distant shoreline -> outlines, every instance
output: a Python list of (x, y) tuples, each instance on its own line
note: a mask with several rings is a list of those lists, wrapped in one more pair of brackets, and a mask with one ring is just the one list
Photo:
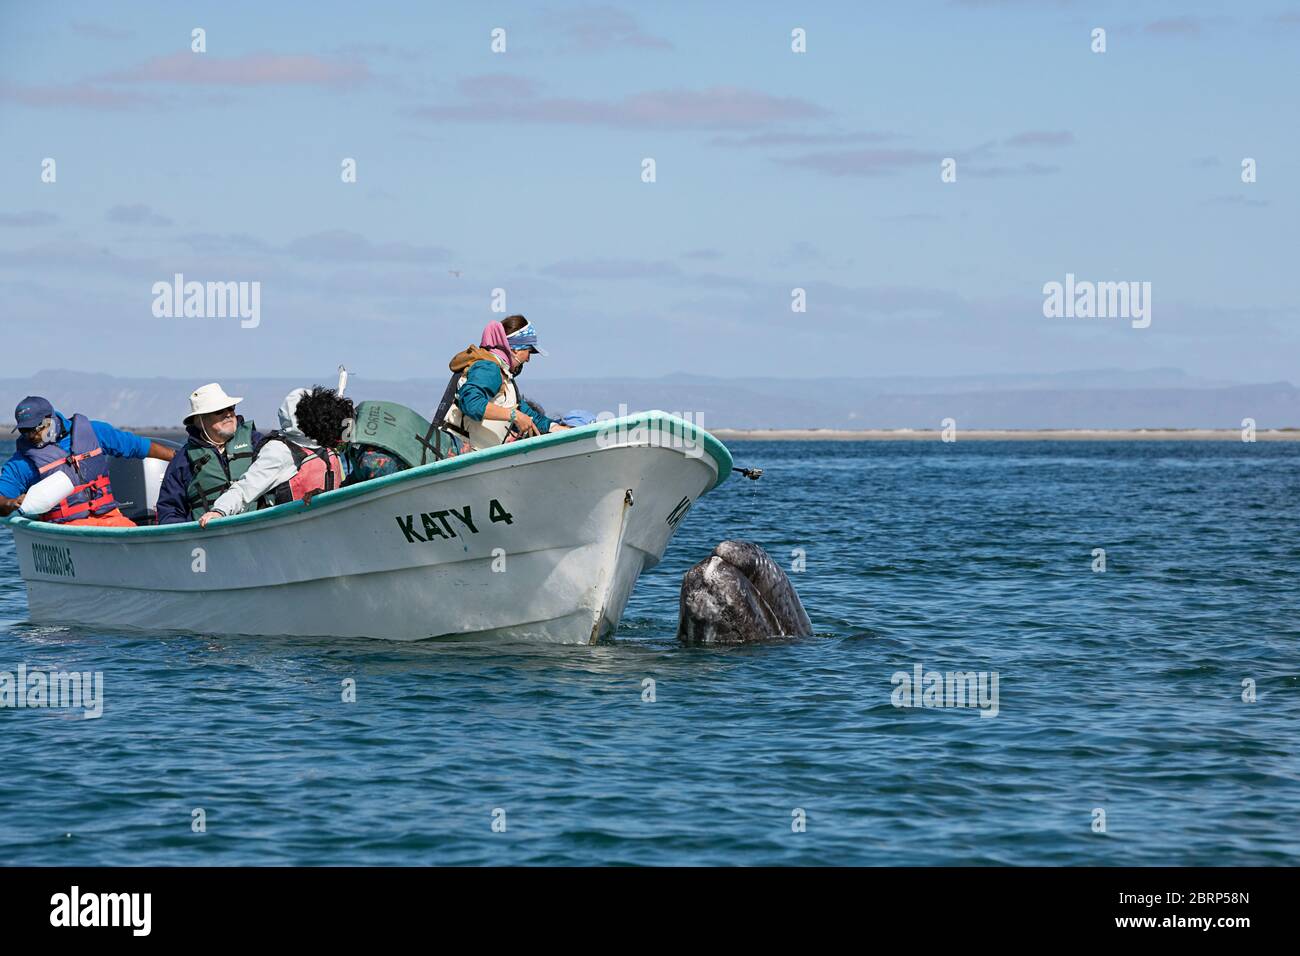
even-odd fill
[[(968, 441), (1242, 441), (1241, 429), (957, 429), (956, 440)], [(711, 434), (723, 441), (941, 441), (941, 430), (895, 429), (838, 430), (832, 429), (707, 429)], [(124, 430), (143, 435), (174, 440), (184, 440), (185, 429), (173, 427), (127, 426)], [(1300, 441), (1300, 428), (1256, 430), (1256, 441)], [(12, 425), (0, 425), (0, 437), (8, 437)]]
[[(997, 429), (991, 430), (957, 429), (955, 440), (1001, 441), (1242, 441), (1241, 429), (1064, 429), (1026, 430)], [(942, 432), (938, 430), (858, 430), (791, 429), (757, 430), (715, 429), (710, 433), (724, 441), (940, 441)], [(1300, 429), (1257, 430), (1255, 436), (1257, 441), (1300, 441)]]

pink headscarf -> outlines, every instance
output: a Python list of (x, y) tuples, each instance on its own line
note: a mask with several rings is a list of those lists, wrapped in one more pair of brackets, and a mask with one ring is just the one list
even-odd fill
[(488, 323), (483, 332), (480, 346), (496, 354), (506, 369), (512, 368), (513, 362), (513, 357), (503, 325), (500, 321), (493, 321)]

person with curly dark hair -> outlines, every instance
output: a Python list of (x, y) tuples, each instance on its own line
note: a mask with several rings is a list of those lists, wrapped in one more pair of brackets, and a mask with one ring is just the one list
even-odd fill
[(355, 420), (355, 406), (351, 400), (339, 396), (334, 389), (317, 386), (310, 390), (301, 388), (289, 393), (279, 411), (280, 429), (265, 436), (256, 449), (254, 460), (242, 478), (231, 486), (200, 519), (201, 528), (216, 518), (239, 514), (254, 507), (270, 507), (296, 500), (310, 500), (318, 492), (336, 489), (343, 484), (343, 470), (337, 447), (341, 445)]
[[(316, 385), (311, 391), (301, 396), (295, 406), (296, 429), (319, 447), (333, 448), (340, 444), (346, 424), (355, 418), (355, 406), (352, 400), (338, 396), (334, 389)], [(292, 428), (294, 423), (290, 421), (287, 428)]]

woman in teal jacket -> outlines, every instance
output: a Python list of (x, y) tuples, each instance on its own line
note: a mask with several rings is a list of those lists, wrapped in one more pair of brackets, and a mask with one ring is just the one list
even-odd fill
[(453, 378), (455, 389), (454, 406), (447, 411), (445, 422), (464, 436), (472, 450), (560, 430), (568, 427), (552, 420), (519, 393), (514, 380), (533, 354), (547, 354), (538, 346), (536, 330), (522, 315), (515, 315), (501, 322), (492, 322), (485, 328), (480, 347), (471, 347), (457, 354), (450, 363), (451, 371), (460, 375)]

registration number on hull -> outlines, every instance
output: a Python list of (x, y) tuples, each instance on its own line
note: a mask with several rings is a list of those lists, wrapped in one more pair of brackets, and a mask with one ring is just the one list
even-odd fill
[(33, 569), (39, 574), (63, 577), (75, 577), (76, 573), (70, 549), (69, 547), (33, 542), (32, 549)]

